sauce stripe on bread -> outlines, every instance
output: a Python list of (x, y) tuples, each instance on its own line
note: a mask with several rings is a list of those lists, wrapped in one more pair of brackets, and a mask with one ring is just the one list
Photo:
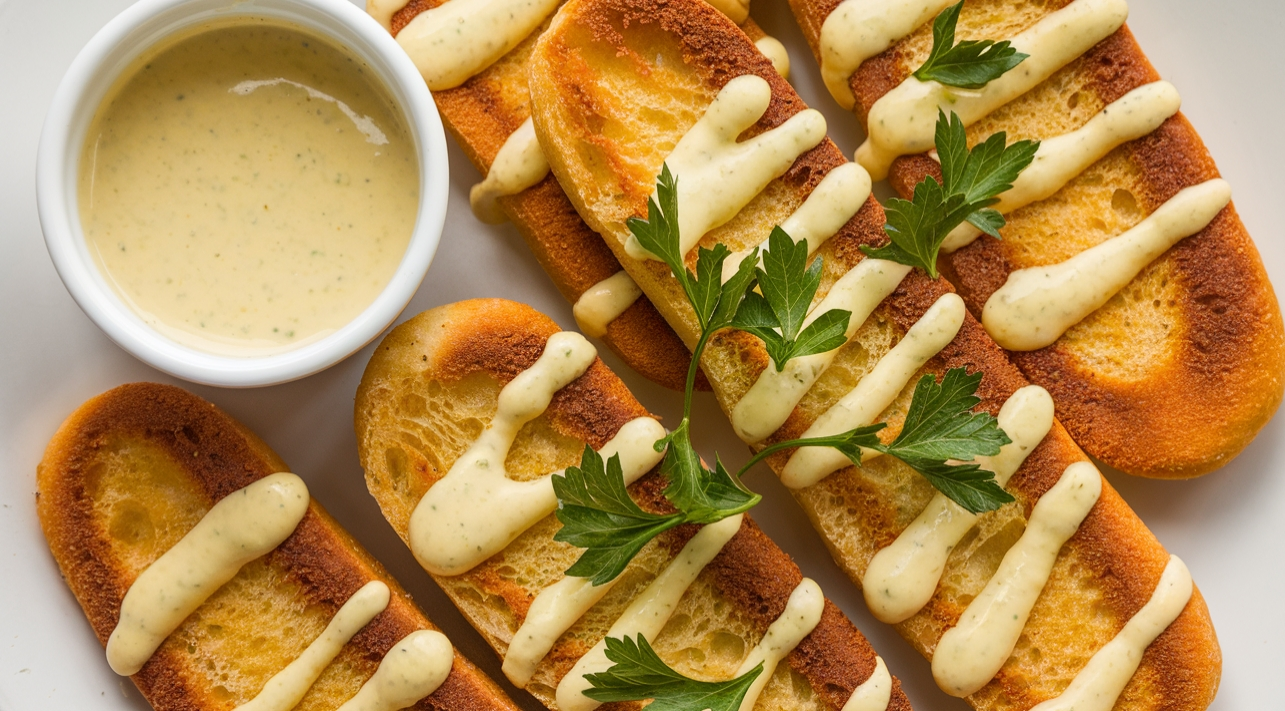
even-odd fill
[[(661, 265), (629, 256), (626, 218), (643, 214), (662, 164), (719, 93), (745, 74), (756, 75), (772, 88), (772, 100), (747, 137), (778, 127), (806, 108), (735, 28), (692, 0), (570, 0), (537, 45), (530, 74), (534, 124), (552, 170), (589, 225), (602, 235), (630, 274), (682, 337), (691, 341), (697, 332), (689, 304)], [(967, 698), (980, 709), (1027, 709), (1067, 692), (1086, 661), (1100, 651), (1122, 646), (1112, 642), (1154, 595), (1168, 601), (1170, 556), (1090, 464), (1046, 409), (1045, 426), (1006, 486), (1018, 501), (968, 523), (946, 558), (933, 594), (897, 627), (927, 658), (993, 577), (1002, 586), (1016, 580), (1002, 571), (1001, 560), (1032, 523), (1033, 507), (1064, 478), (1072, 489), (1084, 488), (1084, 476), (1101, 490), (1063, 544), (1032, 541), (1019, 548), (1052, 549), (1053, 560), (1046, 579), (1037, 575), (1030, 614), (996, 674)], [(847, 465), (794, 492), (842, 567), (860, 585), (875, 553), (891, 543), (931, 501), (932, 489), (901, 463), (878, 456), (859, 469)], [(949, 285), (916, 270), (905, 276), (851, 337), (774, 433), (752, 445), (757, 448), (800, 436), (865, 379), (935, 305), (955, 297)], [(1169, 622), (1156, 638), (1122, 633), (1143, 649), (1140, 666), (1124, 680), (1118, 708), (1206, 708), (1218, 686), (1219, 652), (1204, 602), (1195, 589), (1166, 608)], [(745, 206), (731, 222), (706, 234), (700, 244), (723, 243), (734, 251), (756, 243), (798, 205), (827, 172), (846, 163), (833, 144), (824, 140)], [(939, 374), (958, 366), (982, 372), (981, 407), (993, 414), (1028, 384), (972, 316), (963, 312), (948, 343), (933, 347), (920, 371)], [(712, 339), (701, 364), (725, 410), (732, 413), (770, 363), (758, 339), (730, 329)], [(884, 244), (882, 209), (872, 201), (818, 251), (826, 264), (819, 299), (865, 259), (859, 246)], [(877, 418), (899, 430), (910, 396), (906, 389), (882, 402)], [(791, 458), (787, 451), (768, 460), (782, 474)], [(632, 111), (631, 106), (668, 105), (667, 113)], [(1090, 687), (1110, 697), (1116, 692), (1101, 679)], [(636, 96), (627, 107), (612, 96)]]
[[(410, 544), (411, 514), (474, 444), (496, 416), (500, 394), (516, 381), (524, 392), (532, 380), (520, 381), (564, 335), (550, 319), (521, 304), (494, 299), (462, 302), (427, 311), (396, 328), (376, 349), (357, 394), (356, 427), (360, 455), (369, 488), (397, 533)], [(563, 708), (565, 698), (579, 698), (572, 668), (601, 641), (633, 601), (648, 599), (677, 601), (663, 611), (655, 628), (625, 619), (615, 633), (645, 632), (658, 652), (680, 672), (705, 679), (729, 679), (786, 609), (792, 594), (804, 581), (798, 567), (745, 516), (703, 527), (687, 524), (671, 530), (649, 543), (602, 596), (569, 624), (536, 666), (514, 679), (547, 705)], [(563, 573), (579, 555), (579, 549), (552, 539), (559, 525), (551, 514), (522, 532), (504, 550), (460, 574), (433, 576), (500, 655), (513, 651), (514, 641), (547, 590), (568, 586)], [(503, 454), (508, 475), (518, 482), (537, 480), (578, 461), (584, 445), (600, 449), (626, 424), (649, 416), (616, 376), (597, 358), (584, 365), (581, 374), (554, 392), (546, 409), (521, 427), (511, 450)], [(879, 683), (877, 657), (863, 637), (833, 604), (825, 600), (815, 625), (782, 660), (762, 691), (758, 708), (796, 708), (806, 697), (817, 696), (830, 708), (841, 709), (859, 688), (886, 690), (884, 705), (891, 710), (910, 708), (897, 683)], [(647, 511), (673, 510), (662, 494), (665, 481), (654, 469), (629, 487), (633, 498)], [(687, 554), (706, 565), (673, 567), (673, 562), (689, 544), (702, 548)], [(708, 546), (693, 542), (723, 530), (727, 536)], [(641, 619), (652, 619), (651, 607), (639, 601)]]
[[(450, 646), (394, 580), (316, 502), (308, 499), (289, 535), (270, 552), (247, 563), (180, 622), (131, 678), (155, 709), (225, 709), (248, 703), (267, 687), (290, 686), (289, 679), (272, 680), (324, 634), (353, 634), (305, 691), (298, 706), (288, 703), (299, 686), (272, 705), (265, 696), (250, 708), (336, 709), (381, 708), (397, 701), (397, 708), (516, 709), (503, 692)], [(55, 558), (100, 641), (106, 645), (121, 616), (122, 599), (145, 571), (196, 528), (216, 504), (238, 506), (246, 488), (293, 476), (277, 455), (249, 431), (203, 399), (173, 386), (138, 383), (118, 387), (88, 401), (66, 420), (51, 441), (38, 471), (38, 514)], [(415, 651), (428, 652), (442, 668), (394, 699), (363, 687), (376, 673), (405, 655), (423, 660)], [(381, 610), (356, 629), (328, 630), (337, 613), (371, 586), (383, 587)], [(395, 679), (403, 676), (394, 669), (379, 674)], [(416, 663), (414, 677), (430, 670)], [(430, 687), (435, 689), (426, 700), (415, 703)]]
[[(984, 238), (964, 227), (952, 235), (940, 265), (975, 314), (1007, 345), (1027, 378), (1048, 388), (1058, 404), (1060, 418), (1082, 448), (1112, 466), (1137, 475), (1166, 478), (1194, 477), (1220, 467), (1245, 448), (1279, 406), (1285, 386), (1285, 329), (1273, 290), (1251, 239), (1226, 199), (1163, 245), (1093, 301), (1072, 315), (1048, 338), (1010, 338), (1000, 318), (1001, 301), (1026, 281), (1089, 250), (1122, 246), (1117, 242), (1145, 218), (1178, 206), (1187, 189), (1215, 183), (1219, 173), (1197, 133), (1178, 111), (1177, 90), (1161, 80), (1122, 21), (1123, 1), (1079, 0), (1017, 6), (1007, 0), (967, 0), (959, 16), (959, 39), (1014, 39), (1044, 24), (1054, 45), (1069, 37), (1057, 27), (1056, 18), (1096, 8), (1112, 16), (1107, 36), (1068, 56), (1028, 90), (1005, 96), (966, 119), (970, 145), (1003, 130), (1011, 139), (1040, 139), (1044, 162), (1064, 162), (1036, 188), (1018, 185), (995, 206), (1008, 216), (1002, 241)], [(929, 53), (932, 16), (950, 3), (885, 0), (791, 0), (791, 6), (834, 92), (865, 126), (887, 113), (895, 95), (934, 88), (909, 77)], [(940, 166), (931, 156), (904, 155), (891, 162), (890, 183), (905, 198), (926, 175), (940, 179)], [(894, 11), (908, 13), (904, 22), (883, 24), (880, 39), (863, 52), (844, 33), (857, 18)], [(1087, 293), (1089, 268), (1066, 282), (1073, 292)], [(1022, 180), (1044, 172), (1038, 159)], [(1029, 59), (1009, 74), (1021, 74)]]

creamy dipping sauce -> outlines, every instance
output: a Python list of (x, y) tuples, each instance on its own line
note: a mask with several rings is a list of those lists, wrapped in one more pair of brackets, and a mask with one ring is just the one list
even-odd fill
[(82, 154), (78, 188), (81, 218), (88, 246), (105, 277), (146, 323), (182, 345), (222, 355), (253, 356), (288, 350), (319, 339), (348, 323), (375, 300), (397, 269), (413, 230), (418, 206), (419, 168), (415, 145), (403, 117), (370, 68), (341, 49), (293, 27), (262, 20), (240, 19), (237, 24), (208, 25), (143, 56), (124, 72), (93, 118)]
[(751, 711), (779, 663), (806, 637), (813, 631), (820, 622), (824, 608), (825, 598), (818, 584), (809, 578), (804, 578), (792, 592), (782, 613), (769, 627), (763, 637), (738, 668), (734, 676), (739, 677), (749, 672), (760, 664), (764, 666), (743, 698), (737, 711)]

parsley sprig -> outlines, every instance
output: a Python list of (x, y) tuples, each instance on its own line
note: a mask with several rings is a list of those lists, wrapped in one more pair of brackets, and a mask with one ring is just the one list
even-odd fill
[(600, 702), (653, 700), (647, 708), (653, 711), (734, 711), (739, 708), (746, 694), (763, 669), (762, 663), (740, 676), (724, 682), (705, 682), (692, 679), (672, 670), (659, 657), (643, 635), (638, 634), (636, 641), (627, 637), (620, 639), (608, 637), (605, 641), (607, 658), (615, 664), (605, 672), (585, 675), (592, 687), (584, 692), (586, 696)]
[(965, 0), (961, 0), (958, 4), (948, 7), (938, 15), (933, 24), (933, 44), (929, 56), (922, 66), (912, 74), (921, 81), (936, 81), (943, 85), (966, 89), (979, 89), (1015, 67), (1030, 55), (1016, 51), (1007, 40), (997, 42), (988, 40), (955, 42), (955, 30)]
[(966, 131), (961, 119), (953, 112), (948, 116), (940, 110), (935, 130), (935, 145), (941, 162), (942, 180), (929, 175), (916, 185), (911, 201), (893, 197), (885, 205), (887, 223), (884, 228), (890, 242), (882, 247), (861, 247), (870, 256), (920, 268), (933, 277), (937, 277), (937, 255), (946, 236), (965, 220), (992, 237), (1000, 238), (999, 230), (1005, 225), (1005, 218), (990, 206), (998, 202), (998, 195), (1011, 188), (1014, 180), (1032, 161), (1039, 146), (1039, 141), (1023, 140), (1006, 145), (1006, 132), (995, 133), (971, 149), (967, 147)]
[[(686, 523), (710, 524), (753, 508), (762, 498), (741, 483), (745, 472), (764, 458), (785, 449), (814, 446), (835, 448), (859, 466), (866, 449), (901, 459), (960, 505), (973, 512), (992, 510), (1012, 500), (973, 459), (994, 454), (1009, 441), (990, 414), (972, 412), (981, 374), (967, 375), (963, 369), (949, 370), (940, 384), (930, 375), (918, 382), (901, 434), (887, 445), (877, 435), (886, 425), (882, 423), (831, 436), (783, 441), (763, 449), (733, 475), (716, 456), (713, 468), (707, 467), (692, 446), (690, 417), (696, 370), (711, 335), (725, 328), (739, 328), (760, 337), (779, 371), (792, 358), (842, 347), (851, 313), (833, 309), (809, 319), (808, 313), (820, 285), (822, 257), (808, 263), (806, 243), (796, 243), (779, 227), (772, 231), (766, 251), (753, 250), (727, 282), (721, 280), (723, 262), (731, 253), (723, 244), (699, 249), (694, 270), (689, 269), (679, 246), (676, 181), (666, 166), (659, 177), (656, 199), (649, 201), (648, 220), (633, 218), (626, 223), (643, 247), (666, 262), (687, 296), (701, 329), (688, 373), (683, 416), (677, 427), (654, 446), (665, 453), (660, 470), (667, 482), (663, 494), (675, 510), (667, 512), (646, 511), (635, 503), (625, 488), (618, 457), (606, 460), (586, 446), (579, 465), (552, 480), (560, 504), (556, 514), (563, 526), (554, 538), (585, 550), (566, 573), (602, 584), (614, 580), (649, 541), (667, 530)], [(950, 164), (947, 184), (981, 196), (1000, 184), (991, 169), (989, 154), (965, 151), (962, 158), (954, 154), (942, 162)]]

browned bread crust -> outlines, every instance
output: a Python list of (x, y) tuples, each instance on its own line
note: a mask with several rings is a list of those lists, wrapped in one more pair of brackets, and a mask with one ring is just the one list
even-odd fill
[[(406, 541), (410, 513), (423, 494), (446, 472), (494, 411), (499, 388), (535, 362), (558, 325), (529, 306), (498, 299), (462, 301), (425, 312), (394, 329), (377, 348), (359, 386), (355, 417), (360, 456), (370, 489), (395, 530)], [(652, 644), (670, 664), (699, 678), (727, 678), (781, 612), (802, 575), (794, 562), (747, 517), (742, 527), (687, 591), (673, 619)], [(462, 576), (433, 576), (465, 615), (502, 656), (539, 590), (559, 579), (580, 550), (550, 540), (559, 525), (551, 515), (498, 554)], [(506, 462), (512, 477), (523, 480), (577, 462), (585, 444), (600, 448), (625, 422), (648, 413), (600, 358), (579, 378), (556, 393), (546, 413), (525, 426)], [(840, 709), (854, 688), (872, 675), (876, 652), (837, 607), (827, 600), (821, 623), (784, 661), (760, 701), (758, 708), (797, 708), (800, 683), (827, 708)], [(553, 709), (556, 683), (606, 632), (627, 603), (699, 529), (689, 524), (667, 533), (648, 546), (621, 576), (621, 582), (557, 643), (527, 689)], [(662, 494), (664, 481), (655, 470), (630, 487), (635, 499), (646, 509), (672, 511)], [(905, 711), (911, 707), (896, 681), (890, 710)], [(734, 654), (728, 652), (728, 638), (737, 636), (743, 643)]]
[[(663, 119), (611, 104), (608, 91), (633, 73), (651, 77), (657, 103), (675, 86), (702, 85), (691, 101), (702, 109), (732, 77), (753, 73), (766, 79), (774, 90), (771, 106), (750, 135), (779, 125), (805, 107), (786, 82), (778, 81), (745, 38), (695, 0), (570, 0), (537, 46), (531, 74), (535, 125), (554, 172), (588, 224), (600, 234), (680, 335), (693, 340), (696, 332), (690, 308), (657, 263), (634, 261), (625, 251), (624, 218), (645, 214), (645, 202), (667, 152), (700, 114)], [(1016, 650), (995, 679), (967, 700), (977, 709), (1025, 710), (1062, 692), (1090, 656), (1110, 640), (1151, 596), (1169, 554), (1105, 480), (1101, 497), (1075, 536), (1065, 545)], [(893, 541), (927, 503), (933, 489), (904, 465), (886, 457), (838, 472), (794, 494), (840, 564), (858, 587), (873, 554)], [(1069, 465), (1087, 458), (1058, 424), (1007, 485), (1018, 501), (984, 517), (953, 553), (932, 602), (897, 628), (926, 658), (995, 571), (1003, 554), (1024, 528), (1033, 505)], [(1221, 654), (1205, 603), (1197, 591), (1178, 619), (1149, 648), (1116, 709), (1206, 709), (1217, 691)], [(844, 394), (951, 285), (915, 270), (878, 309), (777, 433), (762, 444), (797, 437)], [(722, 241), (735, 250), (757, 242), (828, 171), (845, 161), (828, 140), (798, 159), (793, 168), (741, 212), (734, 227), (714, 230), (704, 241)], [(983, 372), (981, 408), (993, 413), (1027, 380), (970, 315), (954, 340), (924, 368), (935, 374), (956, 366)], [(730, 412), (769, 362), (757, 338), (725, 330), (713, 339), (701, 363), (723, 408)], [(872, 201), (818, 252), (827, 261), (821, 293), (864, 257), (858, 246), (884, 244), (882, 209)], [(906, 391), (880, 418), (890, 420), (889, 435), (895, 434), (910, 397)], [(680, 76), (656, 79), (658, 56), (671, 71), (681, 56)], [(769, 461), (779, 471), (788, 452)]]
[[(1208, 227), (1178, 244), (1144, 270), (1123, 292), (1047, 348), (1010, 355), (1029, 379), (1047, 388), (1057, 402), (1059, 418), (1085, 451), (1127, 473), (1160, 478), (1190, 478), (1220, 467), (1245, 448), (1276, 411), (1285, 390), (1285, 332), (1278, 303), (1256, 248), (1232, 206), (1228, 206)], [(1119, 147), (1049, 199), (1011, 213), (1001, 241), (985, 238), (941, 259), (942, 268), (975, 315), (1015, 269), (1054, 263), (1127, 229), (1184, 188), (1219, 176), (1213, 160), (1189, 122), (1178, 113), (1150, 135)], [(1011, 139), (1046, 138), (1076, 129), (1103, 107), (1137, 87), (1161, 79), (1125, 26), (1039, 86), (969, 129), (970, 143), (1003, 129)], [(906, 78), (924, 57), (927, 27), (863, 63), (849, 81), (857, 98), (855, 113), (863, 124), (872, 104)], [(1008, 0), (970, 0), (961, 12), (959, 39), (987, 38), (996, 31), (985, 18), (1001, 14)], [(890, 183), (905, 198), (926, 175), (940, 176), (939, 164), (922, 155), (898, 158), (889, 174)], [(791, 0), (790, 4), (817, 57), (820, 27), (838, 0)], [(1019, 25), (1002, 30), (1005, 37), (1069, 2), (1059, 1), (1029, 6)]]
[[(53, 555), (101, 643), (105, 644), (116, 624), (124, 595), (141, 571), (187, 532), (217, 500), (287, 466), (262, 440), (210, 403), (182, 389), (161, 384), (137, 383), (121, 386), (89, 400), (67, 418), (49, 444), (38, 470), (38, 514)], [(296, 709), (331, 711), (354, 694), (396, 642), (417, 629), (436, 629), (393, 578), (314, 500), (294, 533), (274, 551), (247, 566), (188, 618), (132, 679), (153, 707), (161, 711), (224, 711), (252, 699), (270, 677), (295, 658), (354, 592), (371, 580), (383, 580), (393, 593), (388, 607), (353, 637)], [(421, 709), (517, 709), (497, 686), (457, 652), (451, 673), (436, 691), (412, 708)]]
[[(566, 299), (573, 304), (592, 286), (621, 270), (619, 264), (597, 235), (584, 224), (552, 175), (519, 194), (499, 198), (499, 206), (521, 234), (542, 267)], [(475, 167), (485, 176), (504, 142), (530, 115), (525, 69), (528, 56), (544, 25), (497, 62), (458, 87), (433, 93), (444, 123)], [(632, 368), (655, 383), (682, 391), (690, 362), (689, 352), (644, 296), (609, 324), (602, 341)], [(394, 36), (417, 15), (442, 3), (434, 0), (414, 0), (393, 15), (391, 27)], [(699, 376), (698, 388), (708, 390), (704, 377)]]

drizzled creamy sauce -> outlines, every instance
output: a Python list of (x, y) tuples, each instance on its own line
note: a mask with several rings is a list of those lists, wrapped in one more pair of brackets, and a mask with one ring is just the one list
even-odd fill
[(749, 0), (708, 0), (709, 4), (727, 16), (734, 22), (739, 25), (745, 22), (749, 15)]
[(137, 673), (166, 638), (216, 590), (235, 576), (242, 566), (273, 550), (293, 532), (307, 510), (310, 499), (307, 488), (300, 478), (290, 473), (276, 473), (261, 479), (223, 498), (173, 547), (145, 569), (132, 584), (124, 596), (118, 622), (107, 643), (107, 658), (113, 671), (125, 677)]
[(824, 608), (825, 598), (818, 584), (809, 578), (804, 578), (792, 592), (782, 613), (769, 627), (764, 636), (738, 668), (733, 678), (746, 674), (762, 662), (763, 668), (750, 687), (739, 706), (739, 711), (752, 711), (763, 689), (771, 678), (778, 664), (819, 624)]
[(902, 2), (890, 2), (886, 0), (845, 0), (827, 16), (822, 26), (819, 42), (822, 79), (832, 97), (846, 109), (852, 110), (856, 103), (849, 82), (851, 77), (865, 60), (886, 50), (896, 41), (905, 37), (952, 4), (951, 0), (906, 0)]
[(870, 677), (855, 689), (843, 707), (841, 711), (885, 711), (890, 703), (892, 687), (892, 679), (882, 658), (876, 655), (876, 666)]
[(354, 593), (337, 612), (320, 636), (313, 640), (300, 656), (271, 678), (259, 693), (249, 702), (237, 707), (235, 711), (289, 711), (297, 705), (321, 674), (353, 636), (388, 606), (391, 591), (382, 581), (371, 581)]
[(1111, 641), (1092, 656), (1086, 666), (1079, 672), (1065, 691), (1058, 697), (1037, 705), (1030, 711), (1110, 711), (1123, 690), (1136, 671), (1146, 649), (1181, 613), (1190, 599), (1193, 589), (1192, 579), (1186, 565), (1177, 556), (1171, 556), (1151, 598)]
[(1068, 467), (1056, 484), (1038, 500), (1020, 538), (1006, 553), (998, 569), (981, 592), (967, 607), (956, 626), (948, 630), (939, 641), (932, 658), (933, 675), (941, 689), (952, 695), (962, 697), (978, 691), (992, 679), (1012, 653), (1037, 599), (1045, 586), (1062, 546), (1077, 530), (1101, 494), (1101, 475), (1090, 462), (1078, 462)]
[[(854, 216), (870, 195), (871, 181), (867, 172), (855, 163), (846, 163), (831, 170), (813, 190), (804, 201), (780, 226), (795, 242), (807, 242), (809, 257), (841, 229)], [(724, 261), (723, 278), (724, 282), (732, 277), (753, 250), (747, 249), (732, 254)], [(768, 249), (768, 239), (757, 245), (762, 252)]]
[(1179, 241), (1202, 230), (1231, 200), (1230, 184), (1221, 179), (1214, 179), (1179, 191), (1144, 220), (1129, 230), (1058, 264), (1018, 270), (1010, 273), (1005, 285), (991, 295), (983, 310), (982, 322), (986, 330), (999, 345), (1009, 350), (1030, 351), (1051, 345), (1068, 329), (1102, 306), (1144, 268)]
[[(680, 245), (683, 254), (689, 252), (706, 232), (728, 221), (773, 180), (785, 173), (799, 155), (819, 144), (825, 138), (826, 124), (821, 114), (812, 109), (801, 111), (779, 126), (742, 142), (737, 142), (738, 135), (756, 123), (766, 110), (771, 100), (771, 89), (766, 81), (756, 75), (742, 75), (729, 81), (719, 93), (704, 115), (680, 140), (665, 162), (677, 181)], [(626, 250), (634, 259), (656, 259), (631, 234), (626, 244)]]
[[(605, 635), (614, 638), (635, 637), (640, 633), (649, 641), (654, 639), (671, 617), (681, 597), (703, 569), (719, 552), (740, 528), (744, 515), (738, 514), (718, 522), (704, 526), (666, 567), (630, 604)], [(607, 659), (605, 641), (599, 641), (561, 680), (556, 691), (557, 706), (563, 711), (590, 711), (600, 704), (582, 693), (591, 687), (584, 675), (604, 672), (612, 663)]]
[[(762, 371), (754, 384), (732, 410), (731, 420), (734, 428), (743, 440), (751, 443), (760, 441), (776, 431), (831, 363), (839, 349), (791, 359), (780, 372), (772, 362)], [(809, 323), (821, 314), (833, 309), (842, 309), (852, 312), (845, 335), (850, 339), (874, 310), (898, 286), (911, 267), (884, 260), (866, 258), (837, 281), (822, 300), (812, 310), (804, 324)]]
[[(420, 13), (398, 32), (396, 40), (411, 58), (431, 90), (442, 90), (457, 87), (505, 55), (541, 24), (558, 5), (560, 0), (452, 0)], [(386, 11), (381, 3), (377, 3), (381, 19)]]
[[(936, 590), (949, 555), (962, 538), (975, 524), (978, 518), (940, 493), (936, 493), (922, 512), (890, 545), (878, 551), (869, 564), (862, 580), (863, 593), (871, 613), (882, 622), (894, 624), (910, 618), (927, 604)], [(1054, 404), (1048, 392), (1040, 386), (1030, 385), (1018, 390), (1003, 404), (998, 416), (998, 426), (1013, 440), (994, 457), (978, 457), (977, 462), (984, 469), (994, 472), (997, 484), (1002, 488), (1051, 429), (1054, 416)]]
[[(501, 550), (524, 531), (558, 507), (551, 474), (527, 482), (508, 479), (504, 461), (521, 427), (545, 412), (554, 393), (581, 376), (596, 359), (596, 350), (580, 333), (560, 332), (550, 337), (540, 358), (501, 389), (496, 415), (477, 440), (427, 492), (413, 511), (407, 532), (413, 554), (427, 571), (441, 575), (460, 575)], [(656, 419), (641, 417), (626, 423), (600, 451), (604, 459), (619, 453), (626, 484), (631, 483), (659, 463), (664, 454), (656, 452), (652, 445), (666, 434)]]
[(408, 5), (408, 0), (366, 0), (366, 12), (386, 29), (391, 32), (391, 27), (392, 17), (399, 11)]
[(790, 72), (790, 58), (783, 44), (775, 38), (770, 36), (764, 36), (753, 43), (759, 52), (769, 59), (777, 73), (788, 80)]
[(448, 639), (439, 632), (431, 630), (419, 630), (408, 635), (394, 645), (381, 661), (374, 675), (366, 681), (354, 697), (339, 707), (336, 711), (397, 711), (411, 706), (435, 691), (449, 675), (454, 660), (454, 652)]
[(967, 126), (1026, 92), (1122, 26), (1127, 15), (1126, 0), (1076, 0), (1063, 8), (1047, 15), (1034, 25), (1011, 39), (1012, 47), (1029, 55), (1021, 64), (977, 91), (947, 87), (935, 81), (924, 82), (911, 76), (878, 100), (871, 108), (867, 121), (869, 136), (857, 151), (856, 158), (876, 181), (885, 178), (892, 161), (898, 156), (922, 152), (933, 148), (935, 124), (939, 110), (956, 113)]
[[(1005, 214), (1051, 196), (1068, 182), (1119, 145), (1149, 134), (1178, 111), (1180, 104), (1178, 92), (1169, 82), (1159, 81), (1136, 88), (1106, 107), (1080, 128), (1069, 133), (1043, 140), (1032, 162), (1015, 180), (1011, 189), (999, 195), (999, 202), (991, 207)], [(943, 251), (952, 252), (974, 241), (982, 232), (966, 221), (948, 234), (942, 246)]]
[(598, 339), (605, 335), (609, 324), (617, 318), (642, 295), (641, 289), (626, 272), (620, 271), (587, 289), (579, 298), (573, 306), (573, 316), (583, 332)]
[(601, 585), (593, 585), (590, 578), (567, 576), (542, 590), (533, 601), (526, 616), (510, 644), (503, 659), (502, 671), (518, 688), (524, 688), (531, 678), (540, 661), (546, 656), (561, 635), (568, 629), (608, 592), (620, 578), (618, 577)]
[[(834, 435), (872, 423), (878, 415), (890, 405), (922, 366), (951, 342), (962, 325), (966, 311), (962, 299), (953, 292), (939, 298), (892, 349), (880, 359), (873, 369), (861, 379), (857, 386), (819, 417), (803, 434), (804, 438)], [(799, 489), (814, 484), (829, 474), (851, 463), (846, 456), (834, 449), (817, 447), (797, 449), (782, 470), (780, 479), (788, 488)]]
[(178, 343), (204, 351), (237, 356), (262, 355), (296, 348), (340, 329), (374, 301), (398, 268), (416, 221), (419, 183), (417, 149), (401, 114), (368, 66), (328, 42), (289, 26), (253, 19), (205, 26), (144, 56), (126, 70), (92, 119), (81, 158), (78, 189), (80, 214), (87, 244), (106, 280), (147, 324)]
[(497, 203), (498, 198), (519, 193), (539, 183), (549, 173), (549, 165), (536, 137), (532, 119), (528, 118), (505, 141), (491, 165), (484, 180), (471, 188), (469, 197), (472, 210), (477, 218), (486, 224), (499, 224), (506, 220)]

